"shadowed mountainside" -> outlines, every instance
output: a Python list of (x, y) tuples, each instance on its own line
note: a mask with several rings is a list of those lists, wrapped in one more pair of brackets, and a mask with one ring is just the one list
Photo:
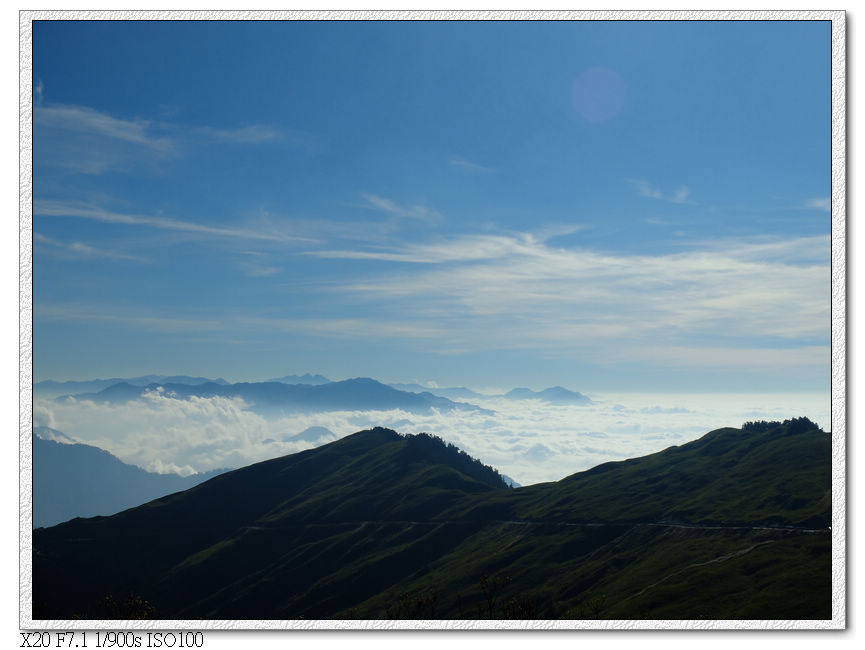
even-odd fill
[(830, 487), (830, 437), (805, 419), (776, 423), (766, 431), (719, 429), (694, 442), (641, 458), (606, 464), (552, 483), (509, 490), (497, 473), (436, 438), (427, 435), (403, 436), (384, 428), (361, 432), (324, 446), (226, 473), (194, 488), (109, 517), (74, 521), (34, 532), (34, 617), (51, 618), (94, 615), (102, 598), (132, 595), (151, 604), (158, 618), (710, 618), (831, 618)]
[(33, 528), (53, 525), (77, 517), (90, 517), (98, 515), (110, 515), (169, 494), (186, 490), (227, 470), (218, 470), (187, 476), (154, 473), (123, 462), (105, 450), (90, 445), (62, 443), (55, 440), (70, 439), (62, 433), (43, 428), (35, 430), (33, 440)]

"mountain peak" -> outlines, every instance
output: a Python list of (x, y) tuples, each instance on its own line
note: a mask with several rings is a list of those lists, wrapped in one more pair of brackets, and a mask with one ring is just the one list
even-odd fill
[(593, 403), (591, 399), (581, 393), (569, 390), (560, 386), (555, 386), (537, 392), (527, 388), (516, 388), (510, 391), (503, 396), (508, 399), (522, 400), (529, 399), (539, 399), (551, 403), (565, 405), (569, 404), (584, 405), (588, 405)]
[(332, 444), (336, 444), (343, 443), (347, 441), (359, 441), (368, 442), (374, 444), (382, 444), (403, 438), (399, 433), (391, 429), (383, 427), (373, 427), (373, 428), (357, 432), (344, 437)]
[(385, 385), (372, 378), (368, 377), (357, 377), (344, 380), (336, 383), (347, 384), (379, 385)]
[(277, 378), (267, 380), (268, 383), (273, 382), (298, 385), (317, 385), (331, 383), (331, 380), (321, 375), (306, 373), (302, 375), (289, 375)]

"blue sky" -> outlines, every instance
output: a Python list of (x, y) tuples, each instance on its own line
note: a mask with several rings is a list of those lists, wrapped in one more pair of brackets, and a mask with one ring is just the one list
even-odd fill
[(576, 390), (829, 391), (830, 26), (824, 22), (366, 22), (140, 22), (42, 22), (34, 26), (34, 371), (36, 380), (166, 373), (255, 380), (301, 372), (480, 387), (564, 385)]

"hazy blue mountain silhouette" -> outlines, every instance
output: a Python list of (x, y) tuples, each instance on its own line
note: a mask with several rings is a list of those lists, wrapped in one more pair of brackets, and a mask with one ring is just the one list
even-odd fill
[(78, 441), (64, 433), (48, 427), (41, 426), (34, 428), (34, 434), (44, 440), (48, 440), (66, 444), (78, 444)]
[(317, 443), (316, 446), (337, 440), (339, 436), (325, 427), (319, 426), (312, 426), (295, 435), (284, 437), (282, 441), (291, 442), (308, 442)]
[(427, 387), (414, 383), (392, 383), (388, 385), (396, 389), (417, 393), (428, 392), (438, 396), (454, 399), (483, 399), (491, 397), (502, 397), (514, 400), (539, 399), (552, 404), (567, 405), (587, 405), (593, 403), (591, 399), (581, 393), (569, 390), (559, 386), (548, 388), (542, 391), (534, 391), (527, 388), (516, 388), (503, 395), (484, 395), (463, 387)]
[(428, 392), (438, 396), (456, 400), (473, 399), (484, 399), (486, 396), (464, 387), (427, 387), (414, 383), (403, 384), (397, 383), (392, 383), (388, 385), (398, 390), (419, 393)]
[(163, 375), (147, 375), (139, 377), (127, 378), (98, 379), (79, 381), (68, 381), (60, 382), (49, 380), (34, 383), (34, 390), (37, 395), (47, 397), (53, 397), (73, 394), (98, 392), (112, 385), (123, 383), (139, 386), (145, 386), (155, 383), (201, 384), (206, 383), (213, 383), (224, 385), (228, 383), (222, 378), (211, 379), (203, 377), (194, 377), (182, 375), (173, 376)]
[(136, 466), (124, 463), (107, 451), (89, 445), (56, 441), (61, 439), (72, 440), (66, 435), (52, 429), (35, 428), (33, 441), (33, 528), (49, 526), (78, 517), (90, 517), (98, 515), (111, 515), (163, 496), (188, 489), (226, 471), (225, 469), (183, 477), (176, 474), (161, 474), (148, 472)]
[(300, 384), (319, 385), (329, 383), (331, 383), (331, 380), (321, 375), (305, 373), (304, 375), (288, 375), (283, 377), (266, 380), (269, 382), (276, 382), (288, 384)]
[(539, 399), (553, 404), (564, 405), (588, 405), (593, 403), (591, 399), (584, 395), (578, 392), (571, 391), (560, 386), (555, 386), (538, 392), (525, 388), (516, 388), (503, 395), (505, 398), (514, 400)]
[(444, 411), (457, 410), (491, 412), (471, 404), (456, 402), (428, 393), (414, 393), (397, 390), (368, 378), (356, 378), (343, 381), (317, 385), (298, 384), (293, 385), (276, 382), (221, 384), (207, 383), (198, 385), (155, 383), (143, 387), (124, 383), (113, 385), (97, 393), (76, 395), (75, 398), (117, 404), (121, 404), (140, 397), (147, 391), (159, 391), (168, 396), (180, 398), (199, 397), (240, 397), (256, 411), (270, 414), (274, 413), (307, 412), (342, 410), (378, 410), (401, 409), (416, 413), (428, 413), (433, 407)]

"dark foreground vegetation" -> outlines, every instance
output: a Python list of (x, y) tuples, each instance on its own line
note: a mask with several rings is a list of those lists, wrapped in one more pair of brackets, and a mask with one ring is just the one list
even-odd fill
[(443, 619), (744, 619), (831, 619), (830, 484), (830, 436), (805, 418), (716, 430), (691, 443), (640, 458), (605, 464), (554, 483), (507, 489), (498, 473), (432, 436), (403, 436), (383, 428), (364, 431), (318, 448), (226, 473), (191, 489), (109, 517), (78, 519), (34, 533), (33, 618), (285, 619), (378, 618)]

